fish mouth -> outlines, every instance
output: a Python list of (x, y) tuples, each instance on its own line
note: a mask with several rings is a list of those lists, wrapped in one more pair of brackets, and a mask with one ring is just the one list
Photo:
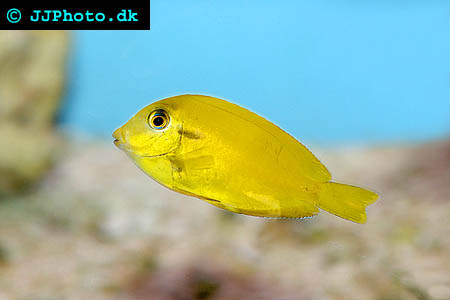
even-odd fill
[(115, 146), (122, 150), (126, 152), (130, 152), (130, 150), (128, 148), (128, 144), (124, 143), (123, 144), (120, 140), (116, 139), (115, 138), (113, 142)]
[(128, 154), (132, 154), (133, 152), (130, 148), (129, 144), (121, 139), (120, 138), (117, 133), (118, 132), (114, 132), (113, 136), (114, 140), (113, 139), (113, 144), (121, 150), (127, 153)]
[(124, 144), (118, 139), (114, 139), (113, 144), (114, 142), (114, 145), (120, 149), (124, 150)]
[(114, 137), (114, 138), (113, 142), (115, 146), (122, 150), (126, 151), (127, 150), (126, 147), (126, 143), (124, 143), (119, 139)]
[(122, 149), (124, 143), (122, 141), (121, 137), (122, 137), (120, 128), (116, 130), (115, 130), (112, 136), (114, 140), (113, 141), (114, 145)]

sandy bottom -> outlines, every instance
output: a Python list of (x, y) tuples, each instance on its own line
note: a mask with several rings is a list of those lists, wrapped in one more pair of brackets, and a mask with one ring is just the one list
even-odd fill
[(29, 193), (0, 200), (0, 299), (42, 300), (79, 299), (168, 299), (314, 299), (450, 299), (450, 142), (437, 142), (424, 145), (315, 151), (337, 181), (373, 188), (382, 198), (368, 209), (368, 222), (364, 225), (354, 224), (323, 212), (315, 218), (303, 220), (270, 220), (233, 214), (214, 207), (200, 200), (179, 195), (166, 189), (151, 181), (120, 152), (109, 143), (85, 141), (68, 146), (64, 156), (42, 183)]

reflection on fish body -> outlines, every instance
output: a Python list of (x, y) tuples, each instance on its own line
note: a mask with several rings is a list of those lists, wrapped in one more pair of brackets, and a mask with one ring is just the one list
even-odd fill
[(320, 208), (345, 219), (364, 224), (366, 217), (365, 208), (379, 197), (376, 193), (360, 188), (331, 182), (331, 175), (323, 164), (303, 145), (287, 133), (269, 121), (239, 106), (217, 98), (198, 95), (181, 95), (158, 101), (144, 108), (113, 134), (115, 145), (124, 150), (137, 166), (159, 183), (175, 191), (202, 199), (216, 206), (233, 212), (256, 216), (267, 217), (297, 218), (310, 217), (318, 213)]

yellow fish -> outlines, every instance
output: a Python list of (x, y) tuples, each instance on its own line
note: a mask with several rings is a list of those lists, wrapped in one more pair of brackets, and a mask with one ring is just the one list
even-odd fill
[(137, 166), (157, 182), (177, 192), (199, 198), (213, 205), (233, 212), (255, 216), (277, 218), (299, 218), (310, 217), (319, 213), (319, 208), (345, 219), (359, 223), (366, 223), (365, 207), (377, 200), (378, 194), (358, 187), (331, 182), (332, 177), (327, 169), (306, 147), (280, 128), (257, 114), (232, 103), (212, 97), (199, 95), (180, 95), (155, 102), (142, 109), (124, 125), (113, 133), (114, 144), (127, 153)]

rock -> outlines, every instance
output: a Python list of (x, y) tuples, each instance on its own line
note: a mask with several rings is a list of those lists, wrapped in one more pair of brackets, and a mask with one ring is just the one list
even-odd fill
[(0, 195), (16, 192), (40, 179), (50, 165), (57, 147), (57, 135), (54, 124), (55, 118), (61, 104), (61, 99), (64, 83), (65, 68), (69, 42), (68, 32), (58, 31), (1, 31), (0, 36), (0, 138), (1, 142), (0, 153)]

